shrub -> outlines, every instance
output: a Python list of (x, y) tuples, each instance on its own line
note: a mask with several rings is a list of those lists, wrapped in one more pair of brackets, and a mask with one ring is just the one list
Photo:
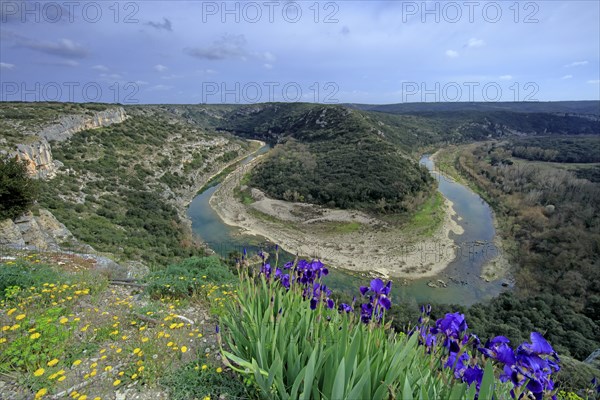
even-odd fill
[(8, 218), (15, 219), (30, 209), (37, 196), (37, 182), (28, 176), (25, 162), (21, 162), (15, 158), (0, 158), (0, 220)]
[(214, 256), (210, 257), (193, 257), (176, 264), (170, 265), (164, 269), (149, 274), (147, 290), (150, 295), (154, 298), (168, 297), (175, 298), (183, 298), (195, 296), (203, 289), (207, 289), (206, 285), (209, 283), (217, 283), (222, 284), (229, 283), (234, 281), (234, 276), (227, 266), (221, 263), (218, 257)]

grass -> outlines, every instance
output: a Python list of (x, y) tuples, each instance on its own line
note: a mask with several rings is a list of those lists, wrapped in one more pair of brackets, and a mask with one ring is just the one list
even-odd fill
[(440, 227), (443, 222), (445, 217), (444, 198), (440, 192), (436, 191), (423, 205), (421, 209), (414, 214), (408, 226), (413, 230), (421, 235), (428, 237), (432, 236)]
[[(198, 363), (200, 353), (205, 369), (193, 370), (199, 380), (206, 382), (205, 391), (211, 395), (223, 394), (226, 386), (234, 388), (242, 384), (220, 374), (224, 368), (219, 359), (214, 341), (214, 322), (199, 324), (198, 315), (218, 314), (231, 290), (221, 280), (234, 278), (216, 258), (192, 259), (174, 266), (154, 280), (153, 295), (137, 294), (122, 286), (109, 286), (107, 279), (86, 269), (67, 271), (56, 265), (45, 264), (37, 254), (28, 254), (7, 258), (0, 261), (0, 363), (1, 379), (13, 383), (17, 398), (40, 398), (63, 393), (77, 399), (114, 398), (114, 391), (135, 386), (141, 390), (170, 390), (174, 398), (185, 398), (181, 384), (167, 387), (162, 384), (168, 375), (184, 373), (192, 363)], [(193, 294), (170, 293), (174, 282), (184, 287), (197, 287)], [(182, 316), (197, 322), (192, 323)]]

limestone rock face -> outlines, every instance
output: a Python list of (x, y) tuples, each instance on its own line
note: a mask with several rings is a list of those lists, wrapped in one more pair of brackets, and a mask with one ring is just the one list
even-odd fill
[(25, 242), (18, 227), (16, 225), (11, 219), (7, 219), (0, 222), (0, 245), (12, 245), (20, 247), (25, 245)]
[(9, 219), (0, 222), (0, 245), (6, 245), (19, 248), (25, 246), (38, 249), (41, 251), (60, 251), (62, 246), (73, 247), (79, 251), (88, 252), (95, 252), (91, 246), (80, 243), (65, 226), (56, 219), (52, 213), (44, 209), (40, 209), (39, 216), (34, 216), (30, 211), (13, 221)]
[(57, 172), (62, 166), (61, 162), (53, 159), (49, 141), (63, 141), (67, 140), (74, 134), (80, 131), (108, 126), (112, 124), (124, 122), (127, 118), (127, 115), (122, 107), (116, 107), (100, 112), (96, 112), (91, 115), (86, 114), (82, 115), (68, 115), (61, 118), (56, 123), (49, 126), (36, 133), (31, 133), (30, 136), (39, 139), (26, 144), (18, 144), (13, 155), (26, 162), (29, 174), (34, 178), (43, 179), (51, 179), (56, 176)]
[(121, 107), (116, 107), (104, 111), (96, 112), (91, 115), (68, 115), (60, 118), (58, 122), (45, 128), (36, 135), (41, 137), (49, 141), (64, 141), (68, 139), (75, 133), (85, 130), (108, 126), (117, 123), (123, 122), (127, 117), (125, 110)]
[(50, 179), (54, 177), (61, 163), (53, 160), (51, 149), (47, 140), (42, 138), (38, 141), (31, 144), (18, 144), (15, 155), (21, 160), (25, 161), (27, 164), (27, 168), (30, 176), (41, 179)]

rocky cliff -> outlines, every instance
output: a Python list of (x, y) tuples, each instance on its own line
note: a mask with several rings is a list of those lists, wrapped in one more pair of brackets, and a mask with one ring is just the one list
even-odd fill
[(34, 177), (41, 179), (50, 179), (55, 176), (58, 169), (63, 165), (59, 160), (53, 160), (51, 148), (46, 139), (42, 138), (40, 140), (30, 144), (18, 144), (15, 153), (18, 158), (26, 162), (29, 174)]
[(30, 175), (39, 179), (52, 179), (62, 165), (61, 161), (53, 160), (51, 149), (49, 141), (57, 141), (61, 142), (67, 140), (75, 133), (85, 130), (103, 127), (118, 123), (125, 121), (128, 117), (125, 111), (122, 107), (116, 107), (102, 111), (89, 114), (75, 115), (69, 115), (62, 117), (55, 123), (46, 127), (40, 131), (30, 133), (30, 137), (38, 137), (39, 140), (29, 140), (28, 144), (22, 143), (17, 145), (15, 150), (11, 154), (26, 162)]
[(115, 107), (103, 111), (80, 115), (69, 115), (62, 117), (55, 123), (35, 134), (49, 141), (64, 141), (68, 139), (75, 133), (85, 130), (108, 126), (117, 123), (123, 122), (127, 117), (125, 110), (121, 107)]

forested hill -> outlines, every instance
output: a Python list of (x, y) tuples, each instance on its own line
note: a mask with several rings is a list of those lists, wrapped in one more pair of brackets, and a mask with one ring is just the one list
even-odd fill
[(348, 107), (366, 111), (373, 111), (399, 114), (404, 113), (445, 112), (463, 112), (467, 111), (488, 112), (506, 111), (524, 113), (547, 113), (564, 114), (591, 115), (600, 116), (600, 101), (558, 101), (554, 102), (472, 102), (404, 103), (379, 105), (361, 104), (347, 104)]

